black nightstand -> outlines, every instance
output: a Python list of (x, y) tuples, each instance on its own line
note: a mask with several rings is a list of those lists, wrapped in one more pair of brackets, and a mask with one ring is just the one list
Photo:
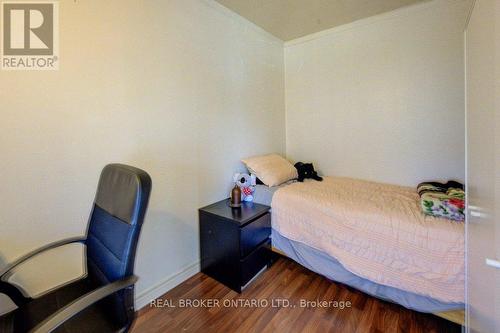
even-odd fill
[(200, 243), (201, 268), (202, 272), (240, 293), (243, 287), (258, 273), (264, 268), (272, 263), (273, 257), (270, 238), (271, 232), (271, 226), (270, 207), (260, 204), (243, 202), (241, 208), (231, 208), (227, 199), (199, 209)]

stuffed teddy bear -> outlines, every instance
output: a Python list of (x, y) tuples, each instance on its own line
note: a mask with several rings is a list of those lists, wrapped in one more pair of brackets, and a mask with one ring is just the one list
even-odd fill
[(240, 187), (242, 195), (242, 201), (251, 202), (253, 201), (253, 194), (255, 190), (256, 180), (256, 176), (243, 173), (236, 173), (233, 178), (233, 181)]
[(298, 174), (298, 180), (299, 182), (303, 182), (304, 180), (309, 178), (318, 181), (322, 181), (323, 179), (324, 178), (320, 177), (314, 169), (314, 167), (312, 163), (306, 163), (298, 162), (294, 165), (297, 170)]

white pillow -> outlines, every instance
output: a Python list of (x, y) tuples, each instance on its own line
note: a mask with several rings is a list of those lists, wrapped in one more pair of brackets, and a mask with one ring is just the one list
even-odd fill
[(251, 173), (255, 174), (263, 183), (270, 187), (279, 185), (293, 179), (298, 178), (297, 170), (291, 163), (279, 155), (277, 154), (270, 154), (268, 155), (262, 155), (243, 159), (242, 161)]

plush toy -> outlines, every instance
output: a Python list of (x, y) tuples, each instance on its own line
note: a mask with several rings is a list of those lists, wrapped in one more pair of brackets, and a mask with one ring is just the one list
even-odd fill
[(309, 178), (318, 181), (322, 181), (323, 179), (324, 178), (320, 177), (314, 169), (314, 167), (312, 163), (306, 163), (298, 162), (294, 165), (297, 170), (298, 174), (298, 180), (299, 182), (303, 182), (304, 180)]
[(242, 195), (242, 200), (248, 202), (252, 202), (253, 200), (253, 194), (255, 190), (256, 180), (256, 176), (243, 173), (236, 173), (233, 178), (234, 182), (240, 187)]

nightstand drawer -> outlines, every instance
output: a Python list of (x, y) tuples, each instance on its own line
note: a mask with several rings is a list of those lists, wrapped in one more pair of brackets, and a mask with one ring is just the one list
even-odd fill
[(271, 231), (271, 218), (270, 213), (266, 213), (266, 214), (255, 220), (249, 223), (240, 229), (240, 251), (241, 257), (245, 257), (251, 252), (260, 244), (268, 238), (270, 237)]
[(262, 244), (250, 254), (248, 256), (241, 260), (241, 285), (243, 286), (247, 284), (259, 271), (270, 263), (271, 255), (271, 241), (269, 240)]

